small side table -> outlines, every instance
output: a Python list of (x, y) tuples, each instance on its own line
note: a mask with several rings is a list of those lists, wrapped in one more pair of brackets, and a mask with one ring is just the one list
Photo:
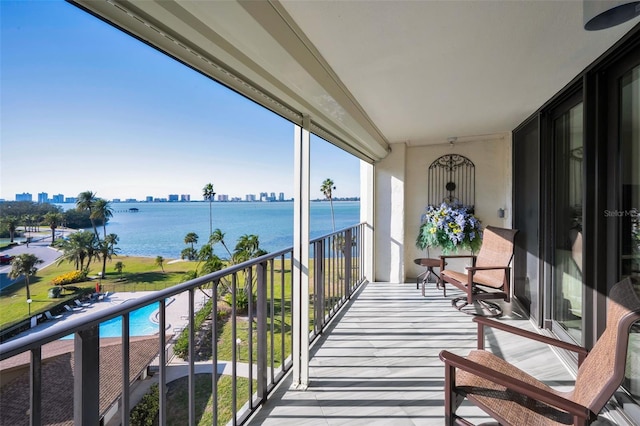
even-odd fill
[(416, 283), (416, 287), (418, 290), (420, 282), (422, 283), (422, 296), (425, 296), (425, 287), (429, 280), (432, 275), (436, 278), (436, 285), (438, 289), (442, 289), (444, 293), (444, 296), (446, 296), (446, 289), (444, 285), (441, 285), (441, 279), (439, 275), (432, 269), (435, 267), (440, 267), (440, 259), (432, 258), (417, 258), (419, 259), (414, 259), (414, 263), (418, 265), (422, 266), (427, 269), (417, 277)]

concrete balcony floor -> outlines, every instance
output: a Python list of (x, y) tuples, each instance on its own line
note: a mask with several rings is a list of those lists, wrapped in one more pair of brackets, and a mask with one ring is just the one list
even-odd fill
[[(427, 285), (426, 296), (422, 296), (415, 283), (376, 283), (365, 284), (330, 326), (328, 330), (312, 347), (310, 365), (310, 385), (306, 391), (292, 390), (290, 375), (251, 421), (251, 425), (440, 425), (444, 424), (443, 388), (444, 366), (437, 355), (444, 349), (463, 355), (476, 347), (476, 326), (469, 315), (459, 312), (451, 306), (450, 299), (460, 293), (448, 288), (446, 299), (433, 283)], [(560, 359), (548, 346), (495, 330), (487, 330), (487, 348), (552, 386), (564, 389), (573, 386), (574, 379)], [(505, 314), (500, 320), (525, 329), (535, 330), (527, 318), (515, 309), (515, 304), (504, 304)], [(476, 424), (490, 420), (484, 413), (466, 402), (458, 411)]]

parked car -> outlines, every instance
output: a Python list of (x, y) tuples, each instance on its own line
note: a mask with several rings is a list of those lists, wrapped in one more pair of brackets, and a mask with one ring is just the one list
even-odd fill
[(6, 255), (7, 254), (3, 254), (1, 255), (0, 256), (0, 264), (4, 265), (6, 264), (10, 264), (11, 262), (14, 258), (14, 256)]

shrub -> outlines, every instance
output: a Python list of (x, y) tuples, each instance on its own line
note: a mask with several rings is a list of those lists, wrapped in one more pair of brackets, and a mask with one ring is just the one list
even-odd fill
[(52, 280), (52, 284), (57, 285), (63, 285), (80, 282), (85, 281), (87, 275), (86, 271), (76, 270), (60, 275), (56, 277)]
[(157, 384), (153, 384), (151, 387), (149, 392), (145, 394), (141, 400), (130, 412), (130, 422), (131, 426), (152, 426), (156, 424), (159, 410), (159, 389)]
[[(186, 359), (188, 355), (188, 345), (189, 327), (187, 326), (180, 335), (174, 345), (174, 353), (182, 359)], [(200, 329), (202, 323), (211, 315), (213, 303), (210, 299), (196, 314), (194, 319), (195, 325), (195, 330)]]

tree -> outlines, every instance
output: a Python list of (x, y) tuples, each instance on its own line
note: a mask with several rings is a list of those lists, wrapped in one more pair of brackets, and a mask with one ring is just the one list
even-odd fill
[(161, 256), (157, 256), (155, 260), (155, 264), (160, 267), (161, 267), (162, 272), (164, 273), (165, 271), (163, 266), (164, 262), (165, 259)]
[(95, 218), (93, 214), (94, 204), (97, 198), (95, 194), (91, 191), (86, 191), (80, 193), (77, 198), (76, 205), (76, 210), (81, 211), (88, 211), (91, 222), (95, 235), (99, 238), (95, 222)]
[(91, 219), (101, 221), (103, 225), (103, 234), (106, 239), (106, 235), (106, 226), (107, 222), (113, 215), (113, 211), (108, 201), (101, 198), (97, 198), (93, 204), (90, 216)]
[(37, 272), (37, 268), (36, 266), (44, 261), (31, 253), (23, 253), (15, 256), (11, 263), (11, 269), (8, 275), (9, 279), (15, 279), (22, 275), (25, 277), (26, 291), (27, 302), (29, 306), (29, 316), (30, 314), (30, 303), (31, 297), (29, 283), (29, 277)]
[(103, 263), (102, 268), (102, 276), (104, 279), (106, 272), (106, 264), (107, 260), (111, 260), (113, 255), (117, 255), (119, 249), (115, 247), (119, 241), (117, 234), (110, 234), (106, 235), (104, 240), (99, 241), (99, 248), (100, 254), (102, 258)]
[(216, 228), (210, 236), (208, 243), (212, 246), (219, 242), (221, 243), (227, 252), (230, 258), (232, 254), (225, 243), (224, 239), (225, 237), (225, 233), (224, 233), (218, 228)]
[(62, 224), (64, 220), (64, 216), (60, 213), (56, 212), (50, 212), (45, 214), (44, 219), (45, 224), (50, 227), (51, 231), (51, 236), (52, 240), (51, 245), (53, 246), (55, 243), (55, 232), (56, 228)]
[(189, 232), (185, 237), (184, 240), (185, 244), (190, 244), (192, 250), (196, 250), (194, 248), (194, 243), (195, 245), (198, 241), (198, 237), (199, 238), (197, 234), (193, 232)]
[[(56, 245), (58, 247), (64, 252), (58, 263), (59, 264), (65, 261), (75, 264), (76, 269), (81, 270), (89, 269), (88, 268), (95, 255), (95, 253), (99, 251), (99, 247), (97, 247), (99, 241), (91, 231), (83, 231), (72, 233), (67, 240), (59, 240)], [(85, 268), (85, 261), (87, 262)]]
[(212, 202), (214, 197), (216, 193), (214, 191), (212, 183), (208, 183), (203, 189), (203, 197), (204, 199), (209, 201), (209, 205), (210, 227), (210, 231), (209, 235), (211, 235), (213, 231), (212, 230)]
[(115, 263), (114, 268), (114, 270), (119, 274), (120, 278), (122, 274), (122, 270), (123, 270), (125, 266), (123, 262), (119, 261)]
[(321, 191), (330, 202), (332, 222), (333, 232), (335, 232), (335, 223), (333, 207), (332, 200), (332, 191), (336, 189), (333, 182), (330, 178), (326, 178), (323, 182), (321, 186)]
[(17, 228), (19, 222), (19, 218), (15, 216), (11, 215), (2, 218), (2, 223), (6, 226), (9, 233), (10, 238), (10, 242), (12, 243), (14, 242), (15, 232)]

